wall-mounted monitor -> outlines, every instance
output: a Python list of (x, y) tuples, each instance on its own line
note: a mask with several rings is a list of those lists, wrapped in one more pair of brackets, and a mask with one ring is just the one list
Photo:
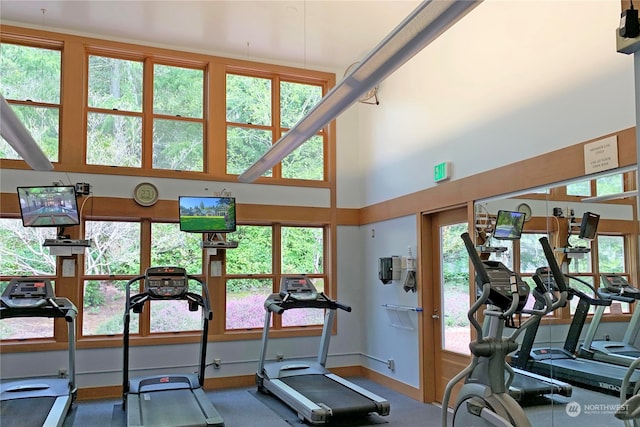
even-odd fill
[(525, 215), (523, 212), (499, 210), (497, 214), (494, 229), (491, 237), (501, 240), (515, 240), (520, 239), (524, 225)]
[(228, 233), (236, 231), (236, 203), (234, 197), (189, 196), (179, 196), (179, 216), (180, 230), (185, 232), (202, 233)]
[(64, 227), (80, 224), (80, 219), (78, 210), (75, 186), (39, 186), (37, 187), (17, 187), (18, 196), (23, 226), (28, 227)]
[(600, 215), (588, 211), (583, 214), (582, 219), (580, 225), (580, 229), (579, 233), (578, 238), (588, 240), (593, 240), (596, 236), (598, 223), (599, 221)]

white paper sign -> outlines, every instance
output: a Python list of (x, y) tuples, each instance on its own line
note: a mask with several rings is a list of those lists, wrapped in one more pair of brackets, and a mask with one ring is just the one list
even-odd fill
[(585, 174), (589, 174), (617, 168), (619, 166), (618, 157), (618, 146), (617, 137), (616, 135), (606, 138), (584, 145)]

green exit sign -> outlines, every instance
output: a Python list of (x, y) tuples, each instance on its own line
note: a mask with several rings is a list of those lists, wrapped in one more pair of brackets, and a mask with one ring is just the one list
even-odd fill
[(449, 162), (443, 162), (434, 166), (434, 182), (438, 182), (443, 181), (449, 179), (450, 175), (450, 167)]

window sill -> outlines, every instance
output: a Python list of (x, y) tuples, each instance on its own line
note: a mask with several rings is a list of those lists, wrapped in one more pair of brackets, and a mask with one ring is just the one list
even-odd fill
[[(166, 333), (143, 337), (134, 335), (129, 338), (131, 347), (185, 344), (199, 343), (201, 338), (200, 334), (192, 332)], [(9, 353), (31, 352), (36, 351), (67, 350), (67, 342), (60, 343), (49, 340), (24, 339), (26, 340), (19, 340), (3, 341), (1, 344), (2, 352)], [(122, 335), (114, 335), (110, 336), (83, 337), (78, 340), (76, 345), (77, 349), (113, 348), (122, 346)], [(237, 331), (227, 331), (222, 334), (208, 335), (208, 343), (229, 341), (258, 340), (262, 338), (262, 330), (253, 329)], [(311, 336), (320, 336), (322, 332), (322, 326), (310, 326), (306, 327), (291, 327), (281, 330), (270, 330), (270, 338), (285, 338)]]

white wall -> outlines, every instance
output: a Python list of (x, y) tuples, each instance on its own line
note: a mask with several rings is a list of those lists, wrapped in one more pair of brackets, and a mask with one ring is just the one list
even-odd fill
[(633, 58), (616, 52), (614, 34), (618, 24), (620, 3), (615, 1), (574, 2), (562, 1), (485, 1), (381, 84), (379, 107), (359, 104), (360, 154), (363, 162), (364, 204), (368, 205), (433, 186), (433, 166), (443, 161), (452, 161), (453, 180), (525, 159), (635, 125)]
[[(409, 246), (414, 256), (417, 252), (416, 219), (413, 215), (361, 227), (358, 240), (362, 243), (363, 251), (361, 273), (363, 302), (365, 306), (363, 327), (366, 332), (363, 350), (365, 357), (363, 365), (373, 370), (415, 387), (419, 386), (418, 312), (410, 312), (409, 317), (415, 329), (411, 330), (392, 326), (386, 309), (382, 305), (387, 304), (418, 308), (417, 293), (403, 291), (404, 271), (400, 281), (393, 281), (385, 286), (378, 278), (378, 261), (380, 257), (397, 256), (407, 256)], [(386, 361), (391, 358), (395, 360), (396, 369), (393, 373), (387, 368)]]
[[(363, 170), (364, 205), (370, 205), (434, 186), (433, 166), (443, 161), (452, 161), (452, 179), (459, 179), (627, 128), (635, 125), (633, 58), (616, 52), (614, 33), (618, 24), (620, 5), (617, 1), (580, 2), (538, 1), (505, 2), (486, 1), (381, 84), (379, 107), (358, 104), (359, 154)], [(410, 298), (394, 287), (374, 286), (377, 257), (407, 250), (405, 240), (416, 241), (416, 223), (413, 217), (361, 226), (368, 288), (367, 302), (373, 311), (383, 301)], [(412, 385), (418, 383), (417, 336), (390, 330), (382, 312), (366, 312), (372, 327), (367, 335), (364, 351), (385, 358), (400, 347), (408, 355), (402, 359), (411, 372), (396, 376), (370, 362), (372, 368)], [(371, 228), (386, 234), (383, 239), (366, 238)], [(554, 342), (563, 341), (565, 333), (559, 329), (550, 339)]]

